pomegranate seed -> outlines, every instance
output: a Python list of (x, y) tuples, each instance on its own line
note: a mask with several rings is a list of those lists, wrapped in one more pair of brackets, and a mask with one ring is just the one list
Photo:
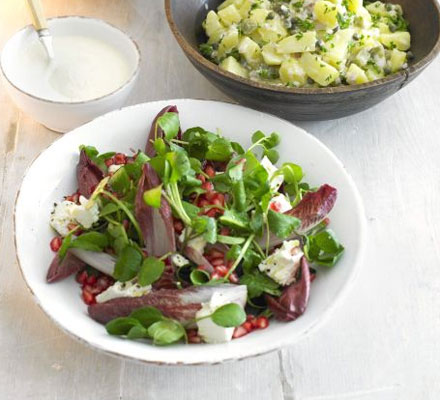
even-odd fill
[(256, 319), (256, 325), (257, 329), (264, 329), (268, 327), (269, 326), (269, 322), (268, 318), (264, 316), (261, 316)]
[(218, 272), (214, 271), (211, 275), (211, 280), (214, 280), (223, 278)]
[(204, 172), (211, 178), (215, 176), (215, 172), (214, 168), (210, 165), (209, 165), (205, 167)]
[(124, 164), (125, 164), (127, 160), (126, 159), (126, 155), (121, 153), (117, 153), (116, 155), (115, 153), (114, 160), (115, 164), (119, 165)]
[(70, 231), (76, 228), (77, 226), (77, 224), (71, 223), (70, 222), (67, 226), (68, 230)]
[(219, 205), (223, 206), (225, 202), (225, 197), (223, 193), (216, 193), (215, 198), (213, 200), (213, 204), (218, 205)]
[(328, 218), (326, 218), (322, 221), (323, 225), (324, 223), (326, 227), (327, 226), (330, 224), (330, 218), (326, 217)]
[(236, 261), (234, 260), (228, 260), (227, 263), (227, 268), (230, 269), (234, 263)]
[(234, 339), (239, 338), (249, 333), (248, 332), (243, 326), (239, 326), (234, 329), (233, 337)]
[(223, 265), (219, 265), (214, 268), (215, 272), (217, 272), (220, 276), (224, 277), (228, 273), (228, 269)]
[(184, 227), (183, 222), (179, 220), (175, 220), (173, 224), (175, 232), (179, 234), (183, 231)]
[(106, 276), (102, 276), (98, 278), (96, 283), (96, 287), (103, 291), (113, 284), (113, 280), (110, 278)]
[(202, 182), (201, 188), (207, 191), (208, 192), (209, 192), (213, 191), (214, 187), (212, 183), (210, 182), (204, 182), (203, 184)]
[(92, 275), (88, 276), (86, 283), (89, 285), (94, 286), (97, 281), (97, 277), (95, 275)]
[(209, 205), (210, 205), (209, 201), (204, 198), (200, 198), (198, 202), (198, 206), (201, 208), (205, 207)]
[(106, 160), (105, 161), (106, 166), (109, 167), (114, 164), (114, 159), (112, 158), (114, 157), (110, 158)]
[(199, 179), (203, 184), (206, 180), (206, 177), (204, 175), (200, 174), (197, 176), (198, 181)]
[(276, 212), (280, 212), (281, 208), (281, 204), (279, 202), (275, 201), (271, 203), (270, 206), (271, 209)]
[(250, 332), (254, 329), (251, 322), (246, 321), (241, 325), (247, 330), (245, 331)]
[(212, 258), (211, 260), (211, 264), (214, 266), (218, 266), (223, 265), (224, 267), (224, 257), (222, 256), (223, 257), (216, 258)]
[(212, 208), (210, 209), (204, 213), (205, 215), (209, 217), (214, 217), (212, 218), (216, 217), (216, 215), (220, 213), (221, 215), (222, 211), (216, 208)]
[(96, 302), (96, 300), (95, 295), (84, 289), (82, 292), (82, 297), (84, 302), (88, 305), (95, 304)]
[(234, 272), (232, 272), (229, 277), (229, 281), (234, 284), (238, 284), (239, 283), (239, 279), (238, 275)]
[(230, 232), (230, 229), (225, 227), (223, 227), (222, 229), (221, 227), (220, 234), (224, 236), (229, 236)]
[(129, 226), (129, 221), (126, 219), (125, 218), (122, 222), (123, 226), (125, 230), (128, 230)]
[(79, 195), (78, 193), (74, 193), (74, 194), (68, 196), (67, 195), (65, 199), (68, 201), (75, 202), (73, 203), (78, 203), (79, 199)]
[(198, 330), (196, 329), (190, 329), (188, 330), (187, 331), (187, 336), (189, 337), (193, 336), (197, 336), (198, 334)]
[(246, 321), (251, 322), (255, 319), (255, 316), (251, 314), (248, 314), (246, 318)]
[(101, 290), (99, 287), (92, 285), (90, 285), (86, 283), (84, 286), (83, 290), (85, 290), (90, 293), (94, 295), (100, 294)]
[(202, 265), (201, 265), (197, 266), (197, 268), (198, 270), (207, 271), (208, 273), (209, 267)]
[(50, 247), (52, 251), (57, 252), (61, 246), (62, 244), (62, 239), (59, 237), (54, 237), (50, 242)]
[(88, 277), (87, 271), (85, 270), (78, 272), (76, 276), (76, 281), (82, 285), (84, 285)]

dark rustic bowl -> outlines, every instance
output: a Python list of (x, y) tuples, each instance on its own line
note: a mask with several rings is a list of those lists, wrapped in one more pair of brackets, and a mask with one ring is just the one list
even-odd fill
[(440, 9), (436, 0), (398, 0), (404, 9), (405, 17), (409, 21), (412, 38), (412, 51), (415, 57), (408, 69), (366, 84), (325, 88), (290, 88), (274, 86), (245, 79), (221, 69), (215, 64), (204, 58), (198, 51), (198, 45), (206, 40), (201, 24), (208, 11), (217, 7), (223, 0), (165, 0), (166, 15), (171, 29), (180, 46), (191, 63), (220, 90), (243, 105), (278, 115), (289, 120), (324, 120), (333, 119), (353, 114), (365, 110), (382, 101), (399, 90), (411, 81), (433, 60), (440, 50)]

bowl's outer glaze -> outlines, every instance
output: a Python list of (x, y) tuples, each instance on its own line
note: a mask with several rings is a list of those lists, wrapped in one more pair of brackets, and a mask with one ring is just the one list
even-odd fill
[(218, 88), (240, 103), (257, 109), (269, 112), (290, 120), (322, 120), (333, 119), (353, 114), (369, 108), (379, 103), (399, 90), (412, 80), (433, 60), (440, 50), (440, 12), (436, 0), (398, 0), (405, 12), (405, 17), (409, 20), (412, 37), (412, 50), (415, 57), (408, 69), (371, 83), (322, 89), (292, 88), (281, 88), (244, 79), (223, 70), (199, 54), (198, 45), (206, 39), (201, 24), (209, 10), (214, 9), (220, 4), (222, 0), (165, 0), (166, 13), (171, 28), (179, 44), (190, 61), (198, 70)]

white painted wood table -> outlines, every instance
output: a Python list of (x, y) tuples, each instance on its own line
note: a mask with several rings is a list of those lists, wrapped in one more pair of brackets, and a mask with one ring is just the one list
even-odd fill
[[(339, 399), (362, 400), (427, 400), (440, 398), (440, 98), (440, 60), (437, 60), (422, 76), (399, 93), (375, 108), (355, 116), (334, 121), (298, 124), (317, 136), (341, 158), (357, 183), (366, 205), (370, 237), (364, 266), (353, 288), (329, 321), (319, 330), (292, 347), (257, 358), (209, 367), (161, 367), (142, 365), (105, 356), (81, 345), (57, 329), (33, 302), (18, 271), (13, 242), (12, 216), (15, 196), (24, 172), (35, 156), (58, 136), (33, 121), (13, 106), (1, 87), (0, 94), (0, 400), (40, 399), (122, 399), (126, 400), (151, 399), (257, 399), (322, 400)], [(161, 99), (186, 97), (220, 99), (226, 98), (191, 67), (176, 44), (166, 24), (161, 0), (45, 0), (48, 15), (78, 14), (101, 17), (129, 32), (139, 42), (143, 56), (141, 77), (130, 103)], [(0, 0), (0, 44), (29, 20), (23, 0)]]

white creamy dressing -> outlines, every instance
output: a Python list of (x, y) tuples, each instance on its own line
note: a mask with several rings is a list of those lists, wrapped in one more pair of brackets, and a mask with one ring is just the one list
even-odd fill
[(131, 70), (129, 65), (122, 54), (113, 46), (101, 40), (79, 35), (62, 35), (53, 37), (53, 45), (55, 57), (52, 61), (49, 60), (39, 40), (34, 40), (24, 47), (18, 55), (15, 72), (17, 85), (23, 90), (33, 95), (50, 100), (71, 102), (86, 101), (106, 95), (118, 89), (130, 78)]

